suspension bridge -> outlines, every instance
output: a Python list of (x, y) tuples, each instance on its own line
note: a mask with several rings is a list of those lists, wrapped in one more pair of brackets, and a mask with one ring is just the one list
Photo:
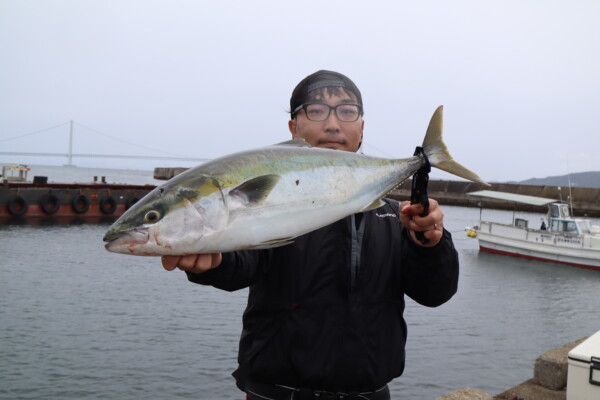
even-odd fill
[(3, 139), (0, 139), (0, 142), (15, 140), (49, 131), (61, 127), (69, 125), (69, 139), (67, 152), (14, 152), (0, 151), (0, 156), (23, 156), (46, 157), (58, 157), (67, 159), (67, 165), (72, 166), (74, 158), (96, 158), (119, 159), (134, 159), (157, 160), (188, 161), (203, 162), (209, 160), (205, 158), (190, 157), (177, 155), (167, 156), (131, 155), (97, 154), (73, 153), (73, 145), (74, 125), (75, 125), (116, 141), (147, 150), (158, 152), (162, 152), (161, 151), (126, 141), (98, 131), (94, 129), (89, 128), (72, 120), (61, 124), (36, 131)]

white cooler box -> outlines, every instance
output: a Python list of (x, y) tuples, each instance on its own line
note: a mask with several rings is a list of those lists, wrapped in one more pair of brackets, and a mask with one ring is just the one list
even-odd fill
[(568, 354), (567, 400), (600, 400), (600, 330), (594, 334), (571, 350)]

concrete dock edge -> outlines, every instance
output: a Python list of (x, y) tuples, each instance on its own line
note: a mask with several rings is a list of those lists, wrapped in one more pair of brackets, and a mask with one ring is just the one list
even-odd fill
[(525, 381), (520, 384), (494, 396), (482, 390), (468, 387), (459, 389), (440, 397), (434, 400), (566, 400), (566, 391), (568, 367), (568, 355), (569, 351), (588, 338), (584, 337), (554, 349), (547, 351), (536, 358), (534, 366), (534, 377)]

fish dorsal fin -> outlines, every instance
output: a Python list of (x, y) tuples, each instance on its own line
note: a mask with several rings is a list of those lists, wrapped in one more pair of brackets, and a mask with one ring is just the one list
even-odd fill
[(373, 210), (385, 205), (386, 204), (382, 199), (378, 199), (376, 200), (359, 211), (362, 212)]
[(242, 183), (230, 191), (229, 195), (236, 197), (242, 201), (246, 206), (254, 206), (262, 204), (266, 199), (280, 179), (279, 175), (271, 174), (256, 177)]
[(311, 145), (307, 143), (304, 139), (297, 138), (279, 143), (275, 144), (279, 146), (281, 145), (286, 146), (306, 147), (312, 147)]

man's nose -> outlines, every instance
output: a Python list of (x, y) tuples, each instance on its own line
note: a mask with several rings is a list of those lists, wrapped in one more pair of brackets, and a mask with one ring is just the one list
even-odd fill
[(335, 110), (331, 109), (329, 115), (325, 121), (325, 129), (328, 130), (334, 130), (339, 131), (340, 129), (340, 121), (337, 116), (335, 112)]

